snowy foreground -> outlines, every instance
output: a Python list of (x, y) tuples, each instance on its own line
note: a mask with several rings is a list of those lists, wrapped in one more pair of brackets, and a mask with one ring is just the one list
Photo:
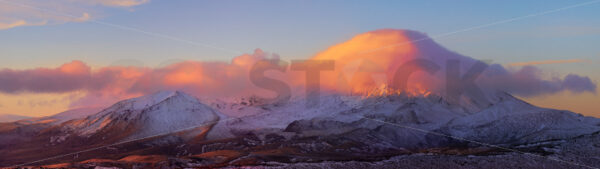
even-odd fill
[(303, 169), (326, 168), (376, 168), (385, 169), (408, 168), (503, 168), (596, 168), (600, 168), (600, 135), (595, 134), (568, 141), (559, 141), (549, 145), (545, 148), (541, 148), (546, 152), (536, 152), (532, 154), (527, 154), (515, 152), (509, 152), (483, 156), (475, 155), (447, 155), (425, 154), (417, 154), (400, 156), (396, 156), (386, 160), (375, 162), (360, 162), (356, 161), (338, 162), (305, 163), (287, 164), (272, 164), (282, 166), (270, 166), (264, 168), (288, 168)]
[[(321, 168), (326, 169), (349, 168), (378, 168), (382, 169), (411, 168), (509, 168), (596, 168), (600, 167), (600, 134), (594, 134), (567, 141), (562, 140), (539, 145), (535, 151), (525, 153), (515, 152), (503, 152), (492, 155), (443, 155), (431, 153), (420, 153), (408, 155), (395, 156), (384, 160), (371, 162), (359, 161), (348, 161), (338, 162), (334, 161), (291, 163), (268, 162), (261, 165), (226, 167), (222, 168), (270, 168), (277, 169), (281, 168), (302, 169), (316, 169)], [(163, 162), (157, 163), (143, 162), (138, 162), (134, 164), (124, 165), (126, 167), (120, 167), (104, 162), (92, 162), (84, 164), (77, 164), (70, 167), (95, 168), (109, 168), (113, 169), (124, 168), (145, 168), (149, 167), (162, 168), (192, 168), (199, 167), (198, 164), (190, 163), (186, 163), (180, 159), (167, 159)], [(524, 151), (528, 149), (518, 149)]]

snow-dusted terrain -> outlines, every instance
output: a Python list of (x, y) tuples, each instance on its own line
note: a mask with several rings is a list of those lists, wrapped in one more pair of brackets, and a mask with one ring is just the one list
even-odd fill
[[(325, 93), (320, 96), (321, 101), (317, 106), (306, 107), (304, 97), (294, 97), (286, 104), (271, 104), (252, 99), (241, 99), (230, 102), (215, 100), (202, 102), (194, 97), (179, 91), (165, 91), (142, 97), (125, 100), (88, 116), (58, 123), (54, 122), (35, 127), (41, 123), (15, 122), (16, 126), (4, 126), (0, 136), (5, 141), (0, 152), (5, 154), (0, 162), (6, 164), (28, 161), (28, 157), (21, 159), (17, 150), (22, 148), (25, 153), (40, 151), (30, 144), (43, 145), (50, 153), (37, 158), (67, 153), (66, 149), (84, 150), (125, 141), (140, 142), (151, 151), (154, 146), (164, 147), (177, 146), (170, 148), (176, 156), (224, 150), (236, 151), (240, 158), (247, 158), (266, 153), (289, 158), (288, 162), (304, 162), (337, 159), (330, 156), (323, 156), (318, 154), (339, 154), (339, 159), (377, 159), (391, 155), (408, 154), (439, 149), (457, 149), (456, 151), (474, 152), (481, 147), (496, 151), (490, 145), (509, 147), (525, 146), (573, 139), (580, 136), (600, 132), (600, 123), (598, 119), (570, 112), (536, 107), (500, 91), (490, 96), (494, 102), (487, 106), (475, 106), (466, 102), (453, 104), (442, 96), (433, 94), (418, 96), (410, 96), (402, 94), (371, 97), (346, 96), (334, 93)], [(138, 146), (119, 144), (105, 151), (117, 151), (117, 154), (126, 153)], [(80, 110), (56, 115), (51, 119), (66, 119), (61, 117), (86, 111)], [(253, 160), (253, 164), (261, 164), (272, 160), (261, 158)], [(245, 153), (254, 152), (259, 154), (244, 157)], [(87, 158), (96, 158), (93, 153)]]
[[(405, 146), (418, 145), (423, 146), (440, 140), (427, 140), (427, 134), (412, 128), (441, 133), (470, 140), (494, 144), (521, 144), (559, 139), (565, 139), (600, 131), (598, 119), (584, 116), (570, 112), (535, 107), (506, 93), (500, 92), (494, 95), (496, 102), (489, 106), (473, 109), (471, 105), (451, 104), (442, 97), (435, 95), (409, 97), (404, 95), (375, 97), (369, 98), (331, 94), (321, 96), (319, 106), (305, 107), (303, 98), (292, 99), (291, 103), (284, 105), (262, 105), (258, 104), (242, 107), (236, 107), (239, 114), (244, 114), (245, 110), (254, 111), (258, 109), (263, 109), (263, 113), (249, 112), (250, 115), (220, 122), (224, 124), (218, 127), (226, 127), (231, 133), (238, 134), (249, 132), (265, 135), (273, 132), (286, 133), (293, 132), (306, 136), (339, 134), (362, 128), (368, 129), (377, 135), (392, 142), (402, 142)], [(227, 105), (221, 105), (217, 110), (231, 111)]]
[[(129, 139), (135, 139), (181, 131), (187, 129), (202, 128), (207, 129), (220, 119), (219, 112), (215, 111), (211, 108), (199, 102), (196, 98), (182, 92), (174, 91), (165, 91), (150, 95), (122, 101), (97, 113), (81, 119), (73, 120), (63, 124), (63, 129), (67, 131), (75, 133), (81, 136), (89, 137), (100, 132), (115, 132), (130, 133), (124, 138)], [(112, 130), (122, 130), (127, 128), (127, 131), (109, 131)]]

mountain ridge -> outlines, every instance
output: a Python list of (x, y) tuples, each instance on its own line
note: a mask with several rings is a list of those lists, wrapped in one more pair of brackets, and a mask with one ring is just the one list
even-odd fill
[[(229, 149), (242, 153), (277, 145), (281, 148), (288, 147), (301, 154), (342, 153), (344, 158), (355, 159), (366, 153), (376, 156), (387, 156), (391, 154), (405, 154), (443, 147), (448, 148), (476, 148), (481, 146), (429, 133), (423, 131), (440, 133), (473, 141), (511, 147), (556, 140), (567, 140), (583, 135), (600, 131), (600, 120), (566, 111), (539, 108), (506, 93), (499, 93), (493, 104), (475, 113), (463, 107), (468, 105), (455, 105), (434, 94), (425, 96), (391, 95), (372, 97), (360, 97), (335, 94), (322, 94), (319, 105), (308, 108), (303, 104), (306, 100), (301, 97), (296, 97), (286, 104), (240, 104), (236, 102), (215, 101), (215, 103), (202, 102), (193, 96), (177, 91), (168, 91), (121, 101), (97, 113), (83, 118), (71, 120), (39, 130), (31, 129), (30, 134), (21, 135), (10, 132), (16, 130), (0, 131), (0, 138), (15, 137), (23, 143), (11, 142), (1, 144), (0, 154), (5, 153), (0, 164), (15, 164), (14, 162), (28, 162), (27, 158), (14, 158), (21, 156), (14, 150), (27, 149), (22, 152), (34, 152), (39, 151), (34, 147), (28, 147), (32, 144), (43, 145), (50, 153), (30, 160), (69, 152), (61, 149), (70, 150), (92, 149), (116, 143), (126, 143), (122, 145), (114, 145), (117, 149), (109, 149), (100, 151), (115, 151), (119, 154), (132, 154), (126, 152), (144, 147), (150, 152), (133, 155), (153, 154), (153, 147), (170, 147), (175, 152), (166, 155), (203, 153), (207, 151)], [(232, 117), (221, 113), (221, 111), (236, 111), (242, 114), (246, 111), (250, 112), (248, 116)], [(352, 145), (350, 149), (339, 149), (346, 144)], [(321, 159), (325, 157), (311, 156), (309, 158)], [(86, 158), (93, 158), (91, 153)], [(68, 161), (73, 159), (61, 159)]]

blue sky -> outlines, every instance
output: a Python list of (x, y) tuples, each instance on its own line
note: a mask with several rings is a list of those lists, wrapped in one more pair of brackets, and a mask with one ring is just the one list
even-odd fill
[[(237, 56), (236, 52), (250, 53), (256, 48), (279, 54), (284, 58), (307, 58), (332, 45), (346, 40), (359, 33), (384, 28), (413, 29), (432, 35), (437, 35), (508, 19), (559, 8), (587, 1), (543, 1), (535, 2), (513, 1), (492, 2), (472, 1), (378, 1), (376, 3), (369, 1), (156, 1), (126, 9), (120, 8), (104, 9), (98, 12), (101, 17), (93, 19), (109, 23), (223, 48), (231, 52), (195, 45), (104, 25), (93, 22), (72, 22), (54, 25), (21, 27), (0, 31), (0, 49), (3, 54), (3, 67), (18, 67), (55, 66), (75, 59), (99, 65), (106, 65), (123, 60), (140, 60), (147, 66), (155, 66), (172, 59), (227, 60)], [(593, 45), (600, 43), (600, 11), (600, 4), (592, 4), (549, 14), (464, 32), (436, 40), (452, 50), (477, 58), (490, 59), (501, 63), (521, 61), (574, 58), (595, 59), (600, 53)]]

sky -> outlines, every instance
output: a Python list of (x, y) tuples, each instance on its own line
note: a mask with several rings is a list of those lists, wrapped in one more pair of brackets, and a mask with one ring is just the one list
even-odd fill
[[(194, 66), (196, 61), (228, 62), (240, 56), (275, 55), (283, 60), (302, 59), (310, 58), (335, 45), (345, 42), (362, 33), (383, 29), (407, 29), (424, 33), (449, 50), (490, 63), (502, 65), (508, 69), (534, 65), (539, 71), (539, 76), (546, 79), (563, 78), (569, 74), (587, 77), (596, 85), (600, 78), (600, 47), (600, 2), (587, 0), (562, 1), (558, 0), (540, 1), (416, 1), (231, 1), (135, 0), (59, 0), (51, 1), (29, 0), (0, 0), (0, 66), (5, 72), (51, 72), (55, 69), (59, 72), (75, 76), (82, 72), (111, 72), (110, 67), (120, 67), (118, 71), (147, 72), (159, 73), (176, 71), (181, 67)], [(31, 116), (43, 116), (53, 114), (91, 102), (102, 102), (104, 96), (94, 97), (99, 89), (93, 86), (78, 90), (62, 90), (58, 87), (41, 90), (0, 90), (0, 114), (13, 114)], [(554, 92), (518, 96), (538, 106), (569, 110), (586, 115), (600, 117), (600, 98), (595, 91), (579, 92), (572, 90), (562, 90)], [(121, 97), (134, 96), (110, 87), (102, 87), (102, 91)], [(143, 67), (143, 70), (125, 70), (126, 66)], [(40, 74), (36, 83), (44, 84), (44, 74)], [(196, 83), (193, 81), (175, 81), (182, 83)], [(229, 69), (226, 65), (217, 68)], [(171, 65), (183, 62), (187, 64)], [(152, 68), (166, 68), (158, 70)]]

